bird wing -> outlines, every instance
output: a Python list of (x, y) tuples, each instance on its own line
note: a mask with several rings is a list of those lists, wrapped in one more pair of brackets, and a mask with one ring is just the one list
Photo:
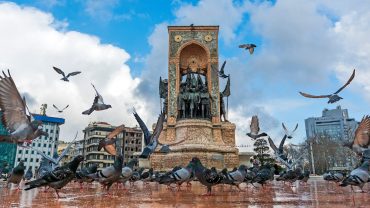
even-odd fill
[[(94, 85), (92, 84), (93, 87), (96, 93), (96, 95), (95, 99), (96, 99), (98, 98), (98, 101), (96, 102), (99, 102), (103, 104), (104, 104), (104, 102), (103, 98), (96, 89)], [(95, 102), (95, 101), (94, 99), (94, 104)]]
[(344, 84), (346, 85), (344, 85), (338, 90), (333, 94), (337, 94), (341, 91), (348, 85), (349, 85), (354, 78), (355, 76), (355, 69), (354, 69), (352, 74), (348, 81)]
[(370, 131), (370, 116), (368, 115), (367, 115), (363, 117), (360, 123), (355, 132), (355, 136), (353, 144), (355, 145), (359, 145), (361, 147), (367, 147), (370, 143), (369, 139)]
[(0, 76), (0, 107), (3, 112), (2, 119), (7, 128), (12, 132), (16, 130), (19, 126), (24, 125), (29, 125), (30, 123), (26, 113), (26, 106), (24, 101), (23, 101), (11, 76), (8, 69), (8, 76), (3, 72), (4, 77)]
[(58, 161), (53, 158), (52, 157), (47, 155), (40, 150), (32, 147), (30, 146), (22, 146), (20, 147), (29, 148), (35, 151), (39, 154), (44, 158), (49, 161), (55, 164), (56, 166), (58, 163)]
[(245, 48), (249, 47), (249, 44), (243, 44), (239, 45), (239, 48)]
[(286, 135), (289, 134), (289, 133), (284, 123), (282, 123), (282, 126)]
[(308, 94), (303, 92), (298, 92), (303, 96), (309, 98), (328, 98), (331, 96), (329, 95), (323, 95), (317, 96)]
[(260, 129), (259, 126), (259, 121), (257, 116), (252, 116), (251, 124), (250, 125), (250, 129), (251, 133), (255, 134), (256, 135), (257, 135)]
[(280, 143), (279, 148), (279, 152), (282, 152), (283, 151), (283, 147), (286, 139), (287, 138), (287, 134), (286, 136), (285, 134), (281, 142)]
[(297, 123), (293, 131), (291, 132), (293, 133), (297, 130), (298, 126), (298, 123)]
[(224, 61), (222, 65), (220, 70), (220, 74), (224, 74), (224, 68), (226, 64), (226, 61)]
[(53, 104), (53, 106), (56, 110), (61, 111), (57, 106)]
[(74, 76), (81, 73), (81, 71), (76, 71), (74, 72), (69, 73), (66, 77), (67, 77), (67, 78), (71, 76)]
[(151, 139), (150, 139), (151, 141), (155, 139), (156, 140), (158, 141), (158, 139), (163, 128), (164, 118), (165, 117), (163, 112), (161, 112), (160, 116), (158, 118), (155, 129), (154, 130), (152, 136), (151, 134)]
[(63, 151), (57, 159), (56, 158), (57, 164), (58, 164), (63, 157), (67, 154), (73, 143), (76, 139), (78, 134), (78, 132), (77, 130), (75, 137), (70, 143)]
[(270, 137), (268, 137), (268, 141), (270, 145), (270, 146), (276, 154), (278, 151), (277, 147), (276, 146)]
[(140, 127), (143, 132), (144, 136), (144, 140), (146, 146), (147, 145), (150, 143), (151, 138), (151, 134), (148, 129), (147, 127), (140, 117), (137, 113), (134, 107), (132, 110), (136, 120), (138, 123)]
[(65, 77), (65, 73), (60, 69), (56, 67), (53, 66), (53, 68), (56, 72), (60, 74), (64, 77)]
[(112, 139), (124, 130), (125, 126), (123, 123), (122, 125), (121, 125), (116, 128), (110, 133), (108, 134), (106, 138), (108, 139)]
[(62, 111), (68, 108), (70, 106), (68, 105), (61, 110)]

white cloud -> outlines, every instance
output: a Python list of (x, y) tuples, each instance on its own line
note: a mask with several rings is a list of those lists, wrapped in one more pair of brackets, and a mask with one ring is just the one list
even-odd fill
[[(92, 36), (74, 31), (58, 31), (55, 26), (56, 21), (51, 14), (45, 13), (33, 8), (23, 7), (10, 3), (1, 3), (0, 8), (0, 25), (2, 29), (0, 36), (0, 70), (9, 68), (17, 86), (21, 93), (26, 93), (31, 97), (34, 104), (30, 106), (31, 110), (38, 113), (42, 103), (47, 103), (49, 107), (46, 113), (50, 116), (60, 116), (66, 118), (66, 122), (62, 127), (60, 139), (71, 139), (77, 130), (81, 131), (90, 121), (101, 120), (116, 125), (123, 123), (130, 125), (137, 124), (128, 109), (135, 105), (144, 118), (149, 114), (143, 111), (145, 103), (140, 101), (136, 95), (136, 88), (140, 82), (140, 78), (132, 78), (129, 67), (126, 63), (130, 56), (125, 50), (108, 44), (102, 44), (97, 37)], [(95, 93), (90, 85), (92, 81), (103, 96), (106, 103), (111, 104), (113, 108), (102, 112), (95, 112), (90, 116), (85, 116), (80, 113), (91, 106)], [(53, 70), (51, 66), (57, 66), (68, 72), (81, 69), (81, 74), (71, 78), (69, 83), (60, 80), (60, 75)], [(51, 104), (59, 106), (71, 105), (63, 114), (57, 114)]]

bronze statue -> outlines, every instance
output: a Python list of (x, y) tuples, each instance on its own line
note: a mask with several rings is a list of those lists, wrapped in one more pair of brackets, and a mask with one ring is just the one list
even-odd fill
[(226, 117), (226, 113), (225, 106), (223, 99), (223, 97), (227, 97), (227, 98), (231, 95), (230, 88), (230, 77), (229, 75), (227, 83), (223, 92), (220, 92), (220, 115), (221, 121), (223, 116), (225, 122), (229, 122), (228, 121)]

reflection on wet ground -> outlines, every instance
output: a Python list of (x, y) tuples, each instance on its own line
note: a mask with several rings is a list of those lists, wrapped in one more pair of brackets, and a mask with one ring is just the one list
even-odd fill
[[(352, 193), (350, 187), (341, 188), (334, 184), (329, 184), (321, 179), (310, 179), (309, 185), (300, 185), (296, 183), (294, 188), (275, 181), (265, 188), (255, 188), (249, 185), (245, 192), (240, 192), (234, 187), (231, 191), (230, 186), (219, 185), (213, 188), (215, 196), (202, 196), (207, 190), (197, 182), (192, 182), (193, 186), (189, 188), (183, 186), (181, 191), (173, 190), (168, 190), (165, 186), (156, 184), (144, 185), (140, 182), (136, 182), (135, 187), (131, 188), (126, 184), (127, 190), (115, 185), (111, 188), (112, 196), (107, 196), (97, 183), (86, 186), (81, 192), (78, 184), (71, 183), (61, 191), (61, 198), (57, 199), (55, 192), (51, 189), (45, 192), (43, 189), (36, 189), (29, 191), (18, 191), (15, 189), (10, 190), (3, 187), (0, 190), (0, 207), (77, 207), (177, 207), (181, 208), (192, 207), (292, 207), (365, 207), (370, 206), (370, 197), (369, 193)], [(246, 185), (240, 186), (244, 189)], [(366, 186), (363, 190), (367, 190)]]

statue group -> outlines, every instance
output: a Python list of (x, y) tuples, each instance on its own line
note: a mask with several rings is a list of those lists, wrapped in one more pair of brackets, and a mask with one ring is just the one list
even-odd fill
[(208, 91), (207, 80), (204, 76), (199, 73), (190, 72), (185, 75), (186, 79), (180, 83), (180, 87), (178, 97), (178, 119), (191, 118), (196, 118), (209, 119), (211, 118), (210, 111), (210, 101), (211, 97)]

